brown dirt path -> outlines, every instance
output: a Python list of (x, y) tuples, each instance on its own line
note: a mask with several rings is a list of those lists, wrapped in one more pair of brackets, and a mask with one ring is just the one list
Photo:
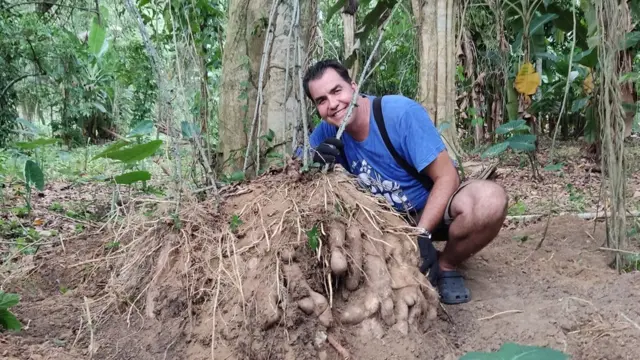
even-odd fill
[[(467, 304), (445, 307), (454, 324), (447, 331), (460, 354), (470, 351), (495, 351), (505, 342), (510, 342), (551, 347), (569, 354), (575, 359), (637, 359), (640, 347), (640, 309), (637, 304), (640, 297), (640, 272), (619, 275), (607, 265), (613, 253), (597, 249), (604, 243), (604, 225), (599, 223), (593, 236), (593, 223), (569, 217), (553, 218), (546, 240), (540, 250), (533, 252), (544, 230), (545, 221), (520, 230), (504, 230), (492, 244), (467, 263), (464, 270), (473, 300)], [(527, 234), (528, 240), (522, 243), (517, 240)]]

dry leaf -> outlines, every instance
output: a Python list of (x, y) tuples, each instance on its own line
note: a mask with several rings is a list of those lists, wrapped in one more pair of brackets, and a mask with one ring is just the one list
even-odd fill
[(534, 66), (530, 63), (524, 63), (521, 67), (516, 77), (515, 82), (515, 87), (518, 92), (525, 95), (531, 95), (535, 94), (538, 87), (540, 83), (540, 75), (535, 71)]
[(640, 198), (640, 190), (636, 190), (633, 195), (633, 198)]
[(583, 82), (583, 89), (586, 94), (591, 94), (594, 88), (593, 79), (592, 73), (590, 69), (588, 69), (588, 74)]

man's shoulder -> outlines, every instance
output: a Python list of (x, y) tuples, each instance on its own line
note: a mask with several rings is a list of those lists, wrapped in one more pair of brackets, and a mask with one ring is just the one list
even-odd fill
[(419, 105), (416, 101), (410, 98), (403, 95), (397, 94), (390, 94), (388, 95), (384, 95), (383, 98), (383, 105), (402, 106), (415, 105)]
[(425, 108), (421, 104), (414, 100), (403, 95), (396, 95), (384, 95), (382, 102), (382, 107), (385, 118), (385, 120), (388, 116), (400, 119), (409, 114), (415, 116), (416, 114), (423, 115), (428, 115)]

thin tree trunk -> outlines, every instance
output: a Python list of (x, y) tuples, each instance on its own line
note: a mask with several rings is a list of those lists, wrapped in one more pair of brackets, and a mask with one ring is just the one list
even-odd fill
[(474, 130), (474, 141), (476, 148), (482, 145), (484, 137), (484, 120), (486, 119), (486, 115), (483, 110), (484, 98), (484, 83), (485, 75), (486, 74), (482, 73), (476, 77), (473, 83), (472, 95), (472, 103), (474, 108), (476, 112), (474, 116), (475, 123)]
[(492, 120), (491, 129), (487, 129), (489, 130), (492, 142), (494, 139), (494, 135), (493, 131), (499, 127), (504, 121), (505, 99), (504, 94), (506, 90), (508, 95), (513, 93), (513, 89), (507, 89), (507, 70), (508, 66), (507, 62), (508, 58), (509, 44), (506, 39), (504, 25), (504, 12), (502, 6), (504, 2), (496, 0), (488, 0), (487, 2), (493, 12), (496, 24), (496, 35), (500, 57), (502, 59), (500, 67), (497, 72), (498, 73), (494, 78), (495, 95), (492, 108), (493, 119)]
[(355, 40), (356, 26), (356, 13), (359, 5), (357, 0), (349, 0), (343, 10), (342, 15), (343, 25), (344, 47), (344, 56), (345, 60), (350, 58), (352, 56), (354, 57), (353, 62), (349, 70), (350, 76), (355, 79), (358, 75), (359, 62), (357, 50), (359, 47)]
[(468, 30), (462, 27), (462, 40), (460, 46), (462, 49), (461, 54), (464, 58), (465, 77), (471, 81), (471, 87), (470, 91), (471, 103), (474, 110), (472, 116), (472, 127), (474, 135), (474, 144), (477, 149), (481, 145), (484, 137), (484, 127), (483, 122), (479, 119), (485, 119), (485, 115), (483, 111), (484, 97), (484, 82), (485, 74), (483, 73), (476, 76), (476, 54), (473, 47), (474, 45)]
[(415, 20), (418, 31), (420, 60), (418, 100), (425, 106), (436, 126), (440, 129), (448, 150), (451, 156), (462, 156), (463, 153), (459, 145), (455, 119), (455, 79), (456, 63), (455, 56), (457, 47), (454, 21), (458, 3), (454, 0), (436, 0), (430, 1), (412, 0), (412, 6)]

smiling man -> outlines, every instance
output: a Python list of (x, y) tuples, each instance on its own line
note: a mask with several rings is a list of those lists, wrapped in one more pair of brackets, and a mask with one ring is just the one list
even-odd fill
[[(359, 89), (342, 64), (334, 60), (323, 60), (309, 68), (303, 81), (306, 94), (314, 103), (322, 121), (314, 130), (310, 137), (314, 162), (332, 166), (339, 163), (358, 178), (360, 184), (375, 195), (384, 197), (398, 211), (406, 214), (410, 223), (422, 230), (417, 240), (422, 260), (421, 270), (438, 289), (443, 303), (458, 304), (470, 301), (470, 291), (466, 287), (462, 276), (456, 269), (461, 263), (486, 246), (496, 237), (506, 216), (507, 196), (503, 188), (493, 182), (480, 180), (461, 183), (456, 168), (426, 110), (416, 102), (401, 95), (387, 95), (381, 98), (359, 94), (350, 119), (344, 119), (354, 93)], [(336, 138), (337, 130), (343, 120), (349, 121), (341, 140)], [(438, 253), (433, 245), (434, 240), (447, 240), (444, 251)]]

